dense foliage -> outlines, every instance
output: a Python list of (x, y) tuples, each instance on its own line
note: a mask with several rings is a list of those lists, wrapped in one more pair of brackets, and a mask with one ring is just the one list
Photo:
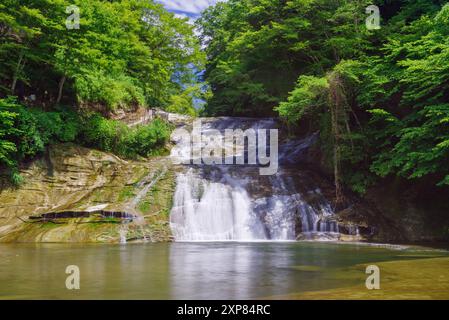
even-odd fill
[(171, 131), (169, 125), (158, 119), (147, 125), (130, 128), (119, 121), (106, 119), (97, 113), (82, 122), (85, 124), (84, 129), (80, 133), (79, 143), (88, 146), (98, 148), (105, 151), (110, 151), (128, 158), (133, 158), (137, 156), (141, 156), (145, 157), (157, 154), (165, 146), (169, 139)]
[[(151, 0), (146, 1), (134, 0), (106, 1), (97, 0), (87, 1), (79, 0), (75, 1), (61, 0), (27, 1), (4, 0), (0, 5), (0, 95), (18, 95), (21, 99), (34, 95), (36, 100), (48, 104), (63, 101), (72, 102), (76, 100), (80, 105), (101, 106), (110, 109), (135, 105), (149, 105), (153, 107), (162, 107), (167, 105), (172, 95), (178, 94), (195, 81), (194, 66), (198, 69), (203, 63), (198, 40), (193, 31), (193, 27), (184, 19), (179, 19)], [(79, 26), (74, 23), (79, 12)]]
[(118, 110), (131, 111), (138, 107), (159, 107), (195, 116), (194, 100), (203, 93), (199, 88), (196, 70), (202, 70), (204, 55), (200, 49), (200, 44), (193, 27), (187, 20), (177, 17), (152, 0), (121, 0), (113, 1), (91, 0), (50, 0), (32, 1), (2, 0), (0, 7), (0, 173), (8, 173), (15, 181), (19, 181), (18, 164), (43, 152), (48, 144), (55, 142), (73, 142), (111, 152), (127, 157), (146, 156), (156, 153), (167, 141), (170, 129), (166, 123), (156, 121), (149, 125), (130, 129), (125, 124), (106, 118)]
[(449, 5), (444, 5), (446, 1), (420, 0), (374, 1), (380, 9), (382, 27), (378, 30), (369, 30), (364, 23), (368, 15), (365, 10), (373, 1), (335, 0), (230, 0), (207, 10), (200, 21), (204, 41), (210, 45), (206, 50), (208, 57), (206, 76), (210, 83), (213, 94), (205, 110), (209, 114), (225, 114), (268, 115), (276, 112), (291, 125), (303, 126), (321, 131), (321, 146), (334, 170), (338, 199), (340, 186), (344, 183), (360, 193), (382, 176), (396, 175), (412, 179), (427, 179), (431, 184), (449, 185), (449, 20)]
[(106, 119), (96, 112), (89, 115), (81, 115), (74, 110), (63, 108), (50, 112), (46, 112), (36, 108), (31, 108), (18, 104), (15, 98), (0, 99), (0, 168), (7, 168), (14, 182), (20, 182), (20, 177), (18, 173), (18, 165), (21, 161), (32, 158), (45, 151), (47, 145), (57, 142), (72, 142), (89, 147), (111, 152), (127, 158), (145, 157), (156, 154), (164, 149), (171, 132), (171, 127), (161, 120), (156, 120), (147, 125), (138, 126), (131, 128), (119, 121)]
[(364, 37), (369, 32), (364, 28), (365, 8), (371, 1), (299, 0), (294, 1), (274, 0), (231, 0), (225, 3), (220, 3), (205, 12), (199, 22), (204, 42), (208, 45), (206, 51), (208, 58), (206, 75), (215, 96), (209, 101), (207, 112), (213, 114), (242, 114), (249, 115), (274, 114), (273, 109), (278, 103), (286, 99), (300, 74), (320, 74), (332, 67), (336, 61), (357, 55), (368, 46)]

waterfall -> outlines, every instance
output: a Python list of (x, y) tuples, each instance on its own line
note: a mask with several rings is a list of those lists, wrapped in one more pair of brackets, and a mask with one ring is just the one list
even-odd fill
[(140, 190), (137, 194), (128, 205), (128, 210), (132, 211), (136, 211), (136, 208), (139, 203), (148, 193), (159, 180), (166, 174), (167, 168), (165, 167), (156, 175), (156, 177), (154, 173), (150, 173), (150, 175), (149, 175), (139, 183), (138, 188), (140, 188)]
[(128, 225), (126, 224), (122, 224), (119, 230), (120, 243), (122, 244), (126, 244), (127, 243)]
[[(322, 239), (335, 238), (338, 228), (331, 205), (315, 185), (295, 169), (283, 165), (276, 174), (269, 176), (260, 176), (257, 165), (183, 165), (178, 175), (173, 207), (170, 216), (170, 224), (176, 241), (223, 241), (227, 240), (242, 241), (271, 240)], [(208, 120), (205, 124), (203, 130), (245, 129), (249, 128), (262, 129), (272, 129), (278, 124), (272, 119), (219, 118)], [(298, 153), (298, 149), (291, 146), (300, 146), (301, 151), (315, 141), (316, 135), (303, 141), (289, 142), (280, 148), (281, 154), (279, 158), (294, 161), (294, 153)], [(187, 156), (189, 146), (180, 145), (174, 156)]]
[(252, 240), (260, 237), (257, 226), (257, 220), (252, 218), (251, 199), (242, 181), (235, 179), (223, 168), (218, 169), (210, 175), (222, 174), (220, 177), (202, 177), (206, 173), (201, 169), (190, 168), (187, 172), (179, 174), (177, 181), (177, 186), (174, 198), (174, 206), (171, 213), (171, 222), (174, 235), (176, 240)]
[[(133, 215), (129, 214), (132, 219), (132, 225), (138, 227), (142, 236), (142, 241), (147, 242), (148, 240), (152, 242), (151, 234), (147, 235), (145, 231), (145, 227), (146, 223), (145, 218), (138, 213), (137, 206), (153, 187), (167, 172), (167, 168), (163, 167), (160, 171), (155, 173), (153, 172), (146, 176), (137, 186), (140, 190), (138, 192), (131, 200), (127, 205), (126, 208), (128, 212), (133, 212)], [(128, 242), (126, 237), (129, 229), (129, 221), (124, 221), (119, 229), (119, 233), (120, 243), (124, 244)]]

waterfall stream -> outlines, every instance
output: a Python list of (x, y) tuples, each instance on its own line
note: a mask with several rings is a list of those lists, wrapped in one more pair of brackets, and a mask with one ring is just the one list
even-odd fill
[[(184, 165), (178, 174), (173, 207), (170, 220), (173, 233), (176, 241), (223, 241), (227, 240), (242, 241), (273, 240), (319, 239), (334, 239), (338, 234), (338, 227), (331, 205), (325, 198), (318, 187), (309, 179), (295, 170), (282, 163), (276, 175), (261, 176), (257, 165)], [(203, 132), (213, 129), (222, 131), (226, 129), (275, 129), (278, 124), (272, 119), (218, 118), (204, 121)], [(301, 152), (316, 140), (312, 136), (302, 141), (290, 142), (280, 147), (279, 159), (285, 164), (301, 156)], [(190, 144), (177, 146), (178, 154), (189, 155)]]
[[(146, 235), (144, 227), (146, 223), (144, 217), (136, 213), (138, 212), (137, 207), (139, 203), (148, 193), (159, 180), (164, 176), (167, 170), (165, 166), (160, 172), (156, 173), (151, 173), (147, 176), (136, 186), (140, 189), (127, 205), (127, 211), (135, 213), (133, 216), (132, 223), (139, 228), (142, 236), (142, 241), (147, 242), (149, 239), (151, 242), (151, 235)], [(129, 221), (123, 221), (121, 226), (119, 230), (120, 243), (125, 244), (127, 243), (127, 237), (129, 229)]]

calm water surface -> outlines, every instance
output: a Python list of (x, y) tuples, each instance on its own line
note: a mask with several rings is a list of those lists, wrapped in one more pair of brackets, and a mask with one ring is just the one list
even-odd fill
[[(181, 243), (159, 244), (95, 245), (30, 244), (0, 244), (0, 299), (201, 299), (241, 299), (264, 298), (294, 293), (355, 285), (354, 280), (334, 276), (336, 270), (358, 264), (405, 259), (410, 259), (414, 252), (405, 249), (351, 244), (301, 242), (297, 243), (234, 243)], [(78, 265), (81, 273), (81, 290), (69, 291), (65, 286), (66, 275), (65, 270), (68, 265)]]

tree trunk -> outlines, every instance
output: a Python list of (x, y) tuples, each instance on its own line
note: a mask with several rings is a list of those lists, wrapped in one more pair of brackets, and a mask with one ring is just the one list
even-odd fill
[(62, 98), (63, 88), (64, 84), (66, 80), (66, 76), (65, 75), (61, 77), (58, 88), (58, 96), (56, 102), (56, 104), (59, 104)]
[(24, 55), (22, 51), (19, 56), (19, 59), (17, 63), (15, 71), (13, 76), (13, 80), (11, 86), (11, 94), (14, 95), (19, 75), (19, 73), (22, 67), (22, 63)]
[(333, 151), (334, 153), (334, 178), (335, 188), (336, 202), (335, 200), (337, 206), (341, 205), (344, 201), (344, 197), (342, 189), (340, 164), (341, 160), (341, 140), (340, 123), (342, 115), (342, 111), (344, 99), (342, 90), (343, 90), (340, 78), (338, 74), (333, 74), (330, 79), (329, 94), (329, 102), (331, 114), (331, 122), (332, 132), (334, 143)]

